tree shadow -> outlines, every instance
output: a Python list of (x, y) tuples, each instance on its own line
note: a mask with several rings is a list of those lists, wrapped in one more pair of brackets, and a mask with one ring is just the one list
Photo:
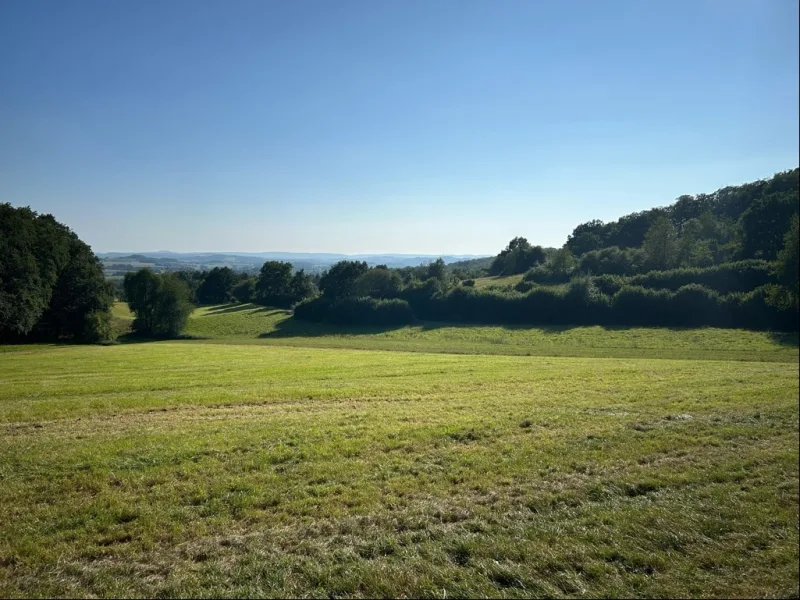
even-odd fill
[(292, 314), (292, 310), (278, 308), (269, 306), (264, 306), (252, 303), (229, 303), (221, 305), (214, 305), (203, 315), (203, 317), (220, 315), (248, 310), (254, 313), (284, 313), (288, 315)]
[(800, 348), (800, 332), (778, 332), (770, 331), (772, 332), (767, 332), (772, 341), (782, 346)]
[(625, 331), (633, 329), (653, 329), (679, 331), (696, 328), (686, 327), (658, 326), (630, 325), (603, 325), (595, 323), (572, 324), (530, 323), (469, 322), (459, 321), (452, 322), (426, 321), (417, 324), (422, 326), (423, 331), (438, 329), (445, 327), (452, 328), (495, 327), (510, 331), (525, 331), (536, 330), (544, 334), (556, 335), (576, 329), (590, 327), (600, 327), (606, 331)]
[[(351, 325), (333, 325), (300, 320), (292, 317), (277, 323), (274, 330), (260, 334), (259, 339), (271, 339), (297, 337), (325, 337), (369, 335), (374, 335), (405, 328), (410, 325), (361, 326)], [(427, 326), (428, 324), (417, 323), (410, 326), (419, 325)], [(292, 311), (283, 311), (290, 314)]]
[(215, 305), (206, 312), (203, 316), (214, 316), (222, 314), (233, 313), (245, 310), (250, 310), (257, 307), (257, 305), (249, 303), (227, 303), (229, 304)]
[[(482, 323), (474, 322), (419, 321), (406, 325), (366, 326), (348, 325), (333, 325), (299, 320), (293, 317), (277, 322), (275, 330), (260, 334), (258, 338), (267, 339), (272, 338), (376, 335), (413, 326), (423, 332), (447, 328), (468, 329), (476, 327), (498, 327), (508, 331), (526, 331), (535, 330), (545, 335), (558, 335), (574, 329), (599, 326), (605, 331), (654, 330), (677, 332), (697, 330), (702, 330), (703, 326), (693, 327), (630, 325), (568, 324), (506, 324), (486, 322)], [(783, 346), (798, 347), (798, 332), (767, 332), (773, 341)], [(278, 309), (265, 308), (261, 310), (281, 311), (291, 316), (291, 311), (282, 311)]]
[(183, 334), (173, 337), (153, 337), (140, 334), (134, 332), (130, 332), (119, 336), (113, 341), (102, 343), (102, 345), (125, 345), (147, 343), (171, 341), (202, 340), (213, 339), (206, 336), (202, 336)]

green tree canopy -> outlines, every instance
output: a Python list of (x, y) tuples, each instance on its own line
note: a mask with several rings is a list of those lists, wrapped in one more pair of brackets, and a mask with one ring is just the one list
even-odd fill
[(402, 283), (399, 276), (395, 273), (386, 268), (380, 268), (376, 267), (367, 271), (358, 277), (353, 286), (353, 294), (361, 297), (366, 296), (374, 298), (393, 298), (397, 296), (402, 286)]
[(238, 278), (232, 269), (228, 267), (215, 267), (208, 272), (197, 290), (196, 295), (198, 302), (202, 304), (218, 304), (228, 302), (232, 299), (232, 292)]
[(524, 272), (536, 265), (545, 262), (546, 258), (546, 254), (541, 246), (531, 246), (527, 239), (521, 237), (517, 237), (512, 239), (504, 250), (495, 258), (490, 267), (489, 272), (492, 275), (510, 275)]
[(105, 281), (102, 266), (90, 248), (67, 227), (57, 222), (52, 215), (40, 215), (28, 208), (15, 208), (7, 204), (0, 204), (0, 340), (10, 340), (31, 337), (38, 339), (56, 339), (65, 338), (88, 341), (102, 339), (108, 333), (109, 311), (114, 296), (110, 287)]
[(661, 270), (669, 269), (676, 263), (677, 257), (677, 235), (675, 227), (669, 219), (665, 216), (661, 216), (655, 222), (647, 231), (643, 243), (643, 248), (645, 252), (647, 262), (651, 268)]
[(314, 286), (310, 277), (301, 270), (292, 275), (292, 264), (288, 262), (274, 261), (266, 261), (262, 267), (258, 278), (255, 284), (255, 301), (263, 305), (287, 308), (309, 296), (314, 294)]
[(795, 189), (783, 192), (777, 192), (764, 197), (753, 204), (742, 214), (740, 221), (742, 229), (742, 257), (747, 258), (762, 258), (768, 260), (775, 259), (783, 244), (787, 226), (793, 215), (798, 214), (798, 191)]
[(793, 308), (796, 312), (800, 306), (800, 217), (797, 213), (791, 219), (789, 228), (784, 237), (784, 244), (778, 254), (775, 269), (780, 284), (779, 289), (773, 291), (771, 298), (773, 304), (780, 307)]
[(157, 337), (175, 337), (182, 332), (194, 307), (190, 301), (190, 290), (185, 281), (173, 274), (155, 274), (149, 269), (145, 268), (138, 271), (126, 273), (124, 280), (124, 288), (129, 307), (135, 314), (133, 328), (135, 332), (143, 335)]
[(352, 295), (355, 281), (364, 273), (368, 271), (368, 266), (366, 262), (360, 261), (353, 261), (343, 260), (333, 265), (321, 278), (319, 284), (320, 289), (326, 297), (333, 299), (346, 297)]

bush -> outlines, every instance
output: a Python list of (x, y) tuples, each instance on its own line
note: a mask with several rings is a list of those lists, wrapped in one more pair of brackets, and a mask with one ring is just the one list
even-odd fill
[(133, 331), (147, 336), (160, 337), (176, 337), (183, 330), (194, 307), (189, 300), (190, 290), (185, 281), (172, 274), (156, 274), (148, 269), (142, 269), (134, 273), (129, 271), (124, 278), (125, 291), (129, 306), (136, 316), (132, 325)]
[(514, 286), (514, 290), (522, 293), (526, 293), (535, 287), (534, 283), (529, 281), (521, 280)]
[(721, 310), (721, 300), (719, 295), (714, 291), (697, 284), (690, 284), (680, 288), (670, 299), (669, 306), (669, 315), (668, 322), (675, 325), (684, 326), (725, 325), (728, 320)]
[[(414, 281), (399, 292), (399, 297), (407, 301), (416, 316), (421, 319), (434, 320), (445, 318), (442, 301), (444, 290), (444, 286), (440, 280), (434, 278), (430, 278), (423, 282)], [(455, 288), (463, 290), (471, 288)]]
[(473, 279), (469, 279), (462, 281), (462, 286), (469, 287), (474, 287), (475, 285), (475, 280)]
[(776, 281), (771, 263), (761, 260), (746, 260), (705, 268), (683, 268), (664, 271), (654, 271), (641, 275), (631, 277), (626, 280), (629, 285), (650, 288), (667, 289), (675, 291), (684, 286), (691, 284), (698, 284), (723, 294), (734, 292), (747, 292)]
[(600, 249), (585, 253), (579, 260), (578, 270), (583, 273), (597, 275), (605, 274), (622, 275), (633, 275), (640, 272), (645, 261), (645, 256), (643, 250), (633, 248), (621, 249), (615, 246)]
[(747, 293), (730, 294), (726, 299), (728, 312), (732, 326), (763, 330), (768, 329), (784, 331), (798, 331), (798, 313), (792, 307), (779, 308), (770, 303), (772, 291), (772, 286), (763, 286)]
[(595, 324), (607, 322), (610, 303), (610, 299), (599, 291), (590, 277), (583, 276), (573, 279), (563, 297), (560, 318), (565, 324)]
[(232, 293), (234, 299), (241, 303), (248, 303), (254, 301), (256, 294), (256, 283), (254, 278), (249, 278), (240, 282), (233, 288)]
[[(401, 292), (408, 300), (376, 300), (369, 298), (350, 298), (334, 301), (322, 297), (300, 303), (295, 307), (295, 317), (320, 322), (360, 325), (399, 325), (412, 322), (415, 316), (425, 319), (471, 323), (548, 325), (611, 324), (634, 326), (711, 326), (785, 330), (797, 329), (798, 320), (795, 311), (781, 310), (768, 304), (770, 287), (763, 287), (748, 293), (735, 293), (724, 295), (698, 284), (685, 285), (675, 291), (620, 284), (626, 279), (614, 276), (575, 277), (566, 289), (534, 286), (526, 292), (515, 290), (497, 291), (460, 286), (444, 294), (433, 281), (412, 284)], [(613, 295), (603, 291), (617, 289)]]
[(554, 284), (565, 283), (570, 280), (570, 275), (562, 272), (553, 272), (545, 265), (539, 265), (527, 271), (523, 277), (523, 281), (532, 282), (543, 284)]
[(624, 325), (656, 326), (665, 324), (665, 316), (669, 311), (669, 305), (672, 295), (668, 290), (653, 290), (637, 286), (625, 286), (614, 295), (611, 301), (611, 311), (610, 318), (615, 323)]
[(81, 336), (84, 341), (89, 342), (102, 342), (111, 339), (111, 315), (109, 311), (105, 310), (96, 310), (86, 314), (84, 321), (84, 328)]
[(616, 275), (611, 275), (607, 274), (593, 277), (593, 283), (601, 293), (611, 296), (615, 294), (625, 285), (626, 279), (623, 277)]
[(415, 322), (414, 314), (407, 301), (399, 299), (377, 299), (369, 297), (350, 297), (332, 301), (321, 297), (303, 301), (295, 305), (294, 314), (297, 318), (313, 321), (341, 325), (357, 325), (372, 326), (403, 325)]
[(318, 323), (325, 321), (328, 310), (332, 302), (320, 296), (308, 298), (297, 303), (293, 308), (294, 316), (299, 319)]

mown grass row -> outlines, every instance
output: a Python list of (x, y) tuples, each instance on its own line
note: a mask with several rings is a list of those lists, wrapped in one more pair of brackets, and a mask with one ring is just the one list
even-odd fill
[(0, 515), (0, 596), (417, 596), (438, 597), (467, 596), (792, 596), (798, 581), (798, 391), (797, 364), (477, 356), (182, 343), (160, 343), (91, 347), (27, 347), (0, 354)]

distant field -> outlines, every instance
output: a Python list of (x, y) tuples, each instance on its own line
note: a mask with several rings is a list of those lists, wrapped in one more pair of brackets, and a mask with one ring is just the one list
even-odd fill
[(503, 276), (489, 276), (475, 279), (475, 287), (479, 289), (491, 286), (512, 286), (521, 281), (524, 274), (515, 274), (517, 275)]
[[(787, 597), (798, 593), (798, 350), (791, 337), (730, 330), (456, 327), (431, 324), (388, 331), (344, 331), (291, 322), (285, 312), (246, 305), (202, 308), (190, 320), (190, 334), (214, 339), (98, 346), (42, 345), (0, 346), (0, 596), (451, 597), (655, 597)], [(116, 325), (131, 324), (126, 306), (113, 309)], [(590, 357), (555, 356), (580, 349)]]

